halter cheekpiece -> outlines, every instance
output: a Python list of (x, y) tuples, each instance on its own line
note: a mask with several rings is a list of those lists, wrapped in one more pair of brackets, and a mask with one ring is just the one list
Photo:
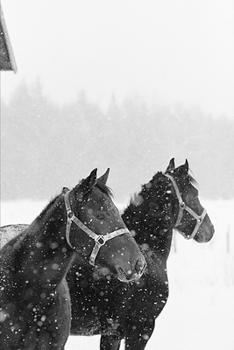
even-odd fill
[(95, 261), (99, 251), (102, 246), (109, 240), (118, 236), (126, 233), (130, 234), (129, 230), (127, 228), (119, 229), (105, 235), (99, 235), (95, 233), (85, 225), (75, 216), (73, 210), (72, 212), (69, 199), (69, 195), (70, 191), (67, 191), (64, 195), (65, 206), (66, 208), (67, 213), (66, 234), (66, 239), (69, 246), (73, 249), (75, 249), (75, 247), (71, 245), (70, 238), (70, 229), (73, 221), (80, 229), (81, 229), (91, 238), (93, 239), (95, 243), (89, 259), (89, 263), (93, 266), (95, 266)]
[(205, 209), (203, 209), (203, 211), (201, 215), (199, 215), (189, 207), (185, 204), (183, 200), (178, 187), (175, 180), (172, 175), (167, 174), (163, 174), (170, 179), (174, 188), (177, 198), (179, 202), (179, 211), (177, 219), (175, 224), (175, 228), (179, 226), (181, 222), (183, 215), (184, 210), (186, 210), (190, 215), (194, 217), (194, 218), (197, 222), (195, 227), (193, 231), (190, 236), (185, 235), (182, 231), (179, 230), (182, 235), (187, 239), (193, 239), (196, 235), (207, 213)]

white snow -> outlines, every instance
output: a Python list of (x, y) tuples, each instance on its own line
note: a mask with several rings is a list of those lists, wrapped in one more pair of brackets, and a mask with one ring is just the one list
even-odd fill
[[(145, 350), (234, 350), (234, 344), (234, 224), (232, 219), (234, 211), (234, 200), (226, 201), (207, 201), (201, 200), (202, 204), (205, 206), (216, 229), (215, 235), (211, 242), (205, 244), (201, 244), (191, 241), (187, 241), (176, 232), (168, 263), (169, 286), (170, 294), (169, 299), (162, 313), (157, 320), (154, 333)], [(16, 202), (3, 202), (1, 206), (1, 225), (17, 223), (30, 223), (40, 212), (47, 202), (15, 201)], [(99, 349), (99, 336), (91, 337), (70, 337), (66, 346), (66, 350), (82, 350)], [(121, 350), (125, 349), (122, 344)]]

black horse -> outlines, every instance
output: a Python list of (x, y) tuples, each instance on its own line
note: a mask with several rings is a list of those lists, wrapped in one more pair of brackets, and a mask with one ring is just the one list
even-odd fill
[(63, 350), (70, 331), (71, 309), (69, 292), (65, 277), (72, 262), (76, 257), (77, 266), (83, 266), (84, 271), (88, 265), (93, 269), (95, 265), (101, 266), (104, 273), (117, 275), (120, 280), (125, 282), (137, 279), (141, 276), (145, 266), (145, 260), (133, 238), (132, 238), (111, 198), (109, 189), (106, 185), (109, 170), (102, 177), (97, 180), (95, 168), (90, 175), (71, 190), (64, 189), (63, 193), (53, 199), (28, 228), (4, 245), (0, 252), (0, 346), (2, 350)]
[(193, 239), (198, 242), (208, 242), (213, 236), (214, 228), (205, 210), (201, 205), (198, 198), (198, 192), (194, 184), (195, 182), (188, 172), (189, 168), (187, 160), (183, 166), (175, 168), (173, 158), (165, 173), (158, 172), (149, 183), (143, 186), (141, 192), (136, 196), (125, 210), (122, 217), (145, 256), (147, 263), (147, 270), (136, 283), (123, 284), (114, 278), (104, 278), (99, 275), (99, 270), (94, 273), (92, 269), (80, 267), (74, 262), (67, 276), (71, 299), (72, 311), (71, 335), (88, 335), (101, 334), (100, 350), (118, 350), (122, 339), (125, 339), (125, 349), (132, 350), (143, 350), (151, 336), (155, 326), (155, 320), (162, 311), (167, 301), (168, 295), (167, 259), (170, 251), (173, 227), (175, 228), (187, 239)]

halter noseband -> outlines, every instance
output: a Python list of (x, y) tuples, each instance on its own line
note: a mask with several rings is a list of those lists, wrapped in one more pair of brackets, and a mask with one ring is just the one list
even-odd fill
[(183, 211), (186, 210), (190, 215), (194, 217), (197, 222), (195, 227), (191, 235), (188, 236), (183, 233), (183, 232), (179, 230), (182, 235), (187, 239), (193, 239), (196, 235), (207, 213), (205, 209), (203, 209), (203, 211), (201, 215), (199, 215), (189, 207), (185, 204), (183, 200), (178, 187), (175, 180), (171, 175), (165, 174), (164, 175), (170, 179), (173, 185), (177, 198), (179, 202), (179, 211), (177, 219), (175, 224), (175, 228), (179, 226), (181, 222), (183, 214)]
[(93, 239), (95, 243), (91, 254), (89, 259), (89, 263), (94, 266), (95, 266), (95, 261), (99, 251), (102, 246), (109, 240), (123, 234), (128, 233), (130, 234), (128, 229), (127, 228), (119, 229), (110, 233), (108, 233), (105, 235), (99, 235), (95, 233), (91, 230), (85, 225), (76, 217), (71, 209), (69, 198), (69, 195), (70, 191), (67, 191), (64, 195), (65, 206), (66, 208), (67, 214), (66, 235), (66, 239), (69, 246), (73, 249), (76, 249), (72, 245), (70, 241), (70, 229), (73, 221), (80, 229), (81, 229), (91, 238)]

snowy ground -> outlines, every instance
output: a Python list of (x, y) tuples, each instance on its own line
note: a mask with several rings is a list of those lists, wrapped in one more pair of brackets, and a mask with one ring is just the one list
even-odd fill
[[(195, 242), (186, 241), (176, 232), (168, 264), (170, 290), (169, 300), (164, 310), (157, 320), (154, 334), (148, 343), (147, 350), (234, 350), (234, 344), (234, 224), (232, 220), (234, 209), (234, 201), (202, 201), (210, 216), (216, 230), (213, 240), (207, 244), (199, 244)], [(36, 217), (47, 202), (17, 201), (1, 203), (1, 225), (13, 223), (29, 223)], [(92, 337), (70, 337), (65, 350), (82, 350), (99, 349), (99, 336)]]

